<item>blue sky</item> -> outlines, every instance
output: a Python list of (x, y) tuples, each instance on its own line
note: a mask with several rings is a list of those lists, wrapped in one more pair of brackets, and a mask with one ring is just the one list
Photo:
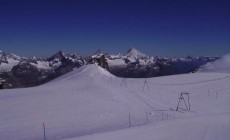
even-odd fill
[(226, 0), (195, 0), (191, 1), (181, 0), (99, 0), (7, 0), (0, 0), (0, 49), (9, 52), (13, 52), (19, 55), (26, 56), (39, 56), (46, 57), (59, 50), (70, 53), (75, 52), (84, 55), (88, 55), (100, 49), (105, 52), (114, 53), (125, 52), (132, 47), (136, 48), (149, 55), (174, 56), (184, 56), (191, 55), (195, 56), (206, 55), (222, 55), (230, 52), (230, 3)]

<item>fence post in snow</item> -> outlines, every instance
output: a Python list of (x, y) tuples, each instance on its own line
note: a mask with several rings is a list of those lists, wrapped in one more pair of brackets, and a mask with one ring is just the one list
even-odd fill
[(149, 123), (148, 116), (148, 112), (145, 113), (146, 117), (146, 123), (148, 124)]
[(161, 116), (163, 121), (164, 119), (164, 115), (162, 111)]
[(43, 121), (43, 126), (44, 136), (44, 140), (46, 140), (46, 136), (45, 127), (45, 123)]
[(188, 96), (188, 100), (189, 112), (190, 110), (190, 100), (189, 93), (187, 94)]
[(129, 112), (129, 127), (131, 127), (131, 114)]

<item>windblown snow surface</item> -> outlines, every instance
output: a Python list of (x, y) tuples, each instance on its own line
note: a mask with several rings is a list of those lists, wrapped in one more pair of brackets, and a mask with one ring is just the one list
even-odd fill
[(213, 62), (207, 63), (207, 64), (202, 66), (199, 70), (201, 72), (219, 72), (226, 73), (230, 73), (230, 53), (228, 54), (227, 54), (223, 56), (219, 59)]
[[(0, 90), (0, 140), (43, 140), (44, 136), (42, 124), (45, 123), (46, 140), (51, 140), (149, 140), (229, 140), (230, 136), (230, 73), (195, 73), (171, 76), (143, 79), (130, 79), (118, 78), (112, 75), (97, 65), (86, 65), (67, 74), (53, 81), (38, 87), (20, 89)], [(178, 111), (175, 110), (178, 104), (179, 96), (182, 93), (189, 93), (191, 109), (187, 111), (185, 103), (188, 105), (187, 96), (184, 96), (185, 100), (180, 102)]]

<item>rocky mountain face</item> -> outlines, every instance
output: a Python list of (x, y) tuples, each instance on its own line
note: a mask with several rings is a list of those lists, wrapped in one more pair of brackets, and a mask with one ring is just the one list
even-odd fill
[(58, 52), (46, 59), (33, 57), (32, 58), (22, 57), (18, 56), (14, 54), (7, 54), (0, 50), (0, 77), (2, 85), (1, 84), (0, 88), (7, 88), (26, 87), (39, 85), (43, 83), (47, 82), (73, 70), (74, 69), (86, 64), (97, 64), (106, 69), (113, 74), (119, 77), (140, 78), (160, 76), (176, 74), (188, 73), (209, 62), (215, 61), (219, 57), (193, 57), (189, 56), (185, 58), (174, 58), (156, 57), (148, 56), (133, 48), (124, 54), (112, 55), (105, 53), (99, 50), (92, 55), (87, 57), (83, 57), (77, 54), (66, 54), (61, 51)]
[(76, 54), (64, 54), (64, 53), (60, 51), (56, 53), (52, 56), (48, 58), (45, 59), (33, 57), (32, 58), (20, 57), (16, 55), (12, 54), (6, 54), (2, 51), (0, 51), (0, 78), (4, 80), (4, 82), (2, 82), (2, 88), (28, 87), (33, 86), (39, 85), (43, 83), (47, 82), (75, 69), (73, 68), (79, 67), (87, 63), (85, 61), (80, 55)]

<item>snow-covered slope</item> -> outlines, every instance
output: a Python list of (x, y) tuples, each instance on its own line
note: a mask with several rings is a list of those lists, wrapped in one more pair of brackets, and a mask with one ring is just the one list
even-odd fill
[(219, 72), (230, 73), (230, 54), (227, 54), (223, 56), (219, 59), (213, 62), (208, 63), (202, 66), (199, 70), (199, 72)]
[(228, 140), (230, 136), (229, 130), (230, 124), (229, 125), (230, 119), (229, 114), (222, 114), (224, 115), (220, 115), (208, 117), (201, 117), (185, 119), (169, 121), (164, 121), (153, 124), (143, 126), (139, 127), (135, 127), (107, 133), (103, 133), (94, 135), (90, 135), (82, 137), (66, 139), (67, 140), (154, 140), (209, 140)]
[[(145, 79), (132, 79), (118, 78), (112, 75), (97, 65), (86, 65), (55, 80), (44, 85), (32, 88), (5, 90), (0, 90), (0, 140), (39, 140), (43, 139), (43, 132), (42, 123), (44, 122), (46, 126), (46, 138), (50, 140), (58, 140), (70, 138), (77, 139), (98, 139), (102, 140), (115, 139), (170, 139), (174, 140), (183, 139), (189, 139), (204, 140), (217, 139), (228, 140), (230, 127), (229, 117), (230, 95), (230, 74), (226, 73), (200, 73), (179, 75)], [(188, 92), (190, 95), (191, 111), (186, 111), (185, 105), (181, 102), (178, 113), (175, 109), (178, 103), (178, 97), (181, 92)], [(80, 137), (91, 134), (93, 136)], [(114, 131), (114, 132), (105, 133), (103, 132)], [(97, 135), (97, 133), (104, 133), (104, 134)], [(130, 125), (129, 122), (129, 113), (130, 115)], [(148, 123), (146, 117), (148, 118)]]
[(14, 54), (5, 54), (1, 49), (0, 51), (0, 73), (4, 72), (8, 72), (11, 71), (12, 68), (20, 62), (21, 59), (22, 58)]
[[(73, 71), (66, 74), (56, 79), (51, 81), (52, 82), (46, 83), (49, 85), (50, 83), (54, 83), (54, 84), (58, 83), (63, 82), (66, 80), (68, 81), (69, 79), (73, 79), (75, 80), (79, 78), (80, 77), (84, 78), (91, 77), (100, 77), (115, 78), (115, 76), (110, 73), (106, 70), (102, 68), (95, 64), (88, 64), (90, 65), (85, 65), (77, 69), (74, 69)], [(63, 84), (65, 85), (65, 83), (60, 83)]]
[(114, 77), (96, 65), (89, 65), (65, 75), (54, 81), (38, 87), (25, 89), (3, 90), (0, 91), (0, 111), (2, 114), (0, 117), (0, 124), (1, 140), (9, 139), (34, 140), (42, 138), (41, 131), (41, 126), (42, 122), (46, 122), (49, 133), (48, 139), (58, 139), (84, 135), (90, 133), (107, 130), (111, 130), (121, 128), (125, 128), (127, 124), (126, 120), (127, 112), (131, 111), (134, 112), (139, 112), (147, 106), (134, 97), (130, 97), (118, 85), (114, 87), (112, 83)]

